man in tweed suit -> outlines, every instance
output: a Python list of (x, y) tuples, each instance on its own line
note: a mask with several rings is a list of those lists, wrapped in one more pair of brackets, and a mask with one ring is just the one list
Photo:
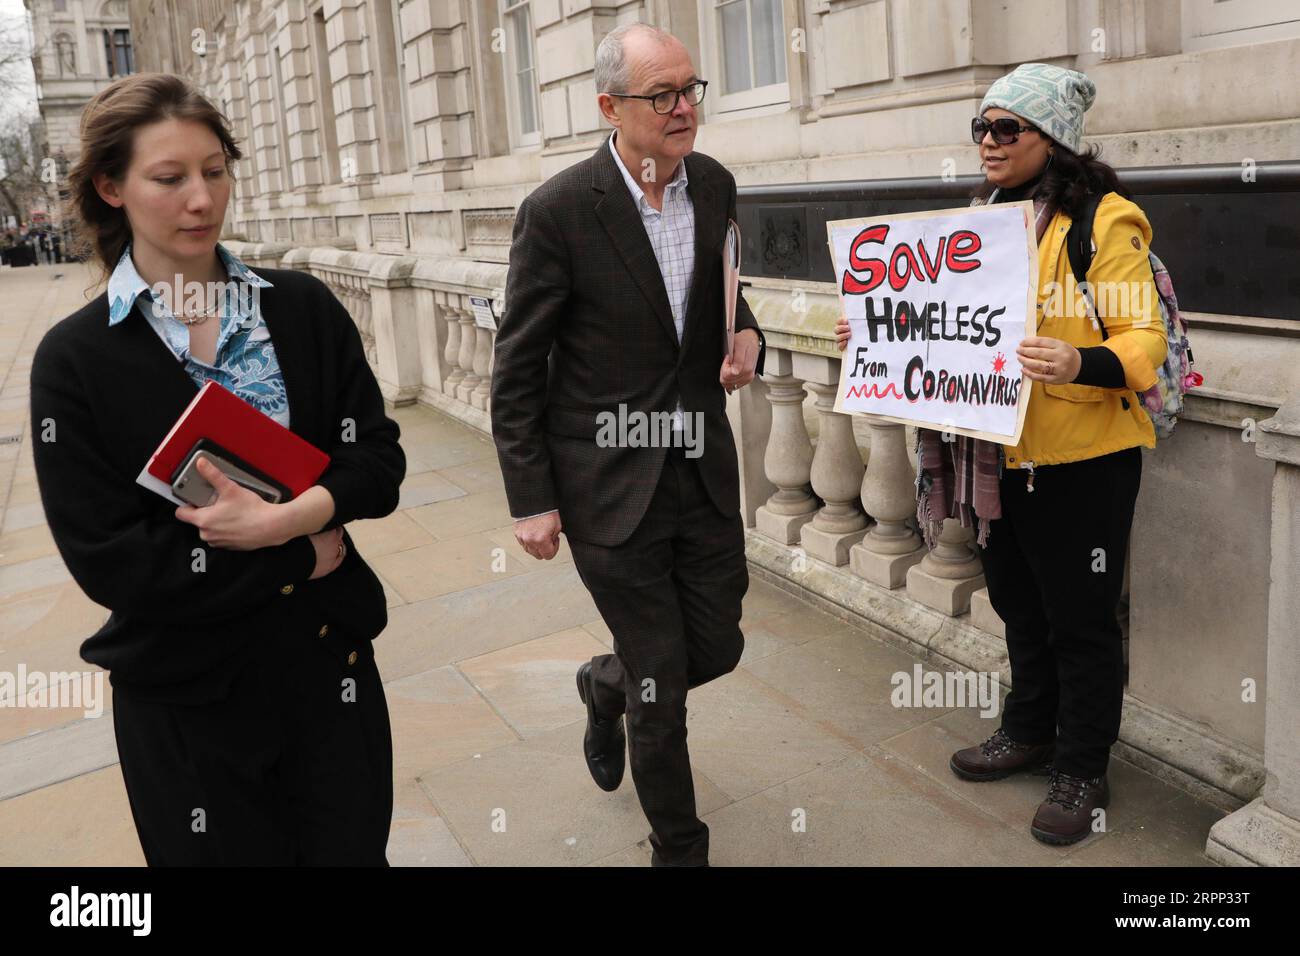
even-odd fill
[(748, 584), (735, 445), (725, 413), (725, 394), (750, 382), (762, 365), (763, 339), (743, 296), (737, 304), (733, 355), (725, 355), (722, 251), (728, 218), (735, 218), (735, 180), (716, 160), (692, 151), (704, 89), (685, 47), (671, 35), (640, 23), (610, 32), (596, 52), (598, 105), (615, 132), (592, 156), (545, 182), (522, 202), (514, 226), (504, 315), (496, 341), (492, 394), (493, 430), (518, 541), (536, 559), (554, 558), (563, 529), (577, 569), (613, 635), (615, 652), (582, 664), (576, 682), (589, 716), (583, 751), (597, 785), (614, 791), (623, 777), (625, 741), (638, 796), (650, 824), (653, 865), (707, 865), (709, 829), (697, 816), (686, 738), (686, 691), (734, 669), (744, 648), (738, 620)]

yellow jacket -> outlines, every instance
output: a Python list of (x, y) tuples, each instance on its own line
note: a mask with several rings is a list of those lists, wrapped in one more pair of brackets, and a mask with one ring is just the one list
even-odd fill
[(1096, 213), (1093, 236), (1095, 252), (1087, 277), (1102, 311), (1108, 338), (1104, 341), (1076, 289), (1065, 243), (1072, 220), (1064, 211), (1057, 211), (1039, 243), (1038, 335), (1061, 339), (1079, 348), (1102, 345), (1117, 354), (1127, 377), (1124, 389), (1074, 384), (1046, 384), (1025, 379), (1032, 389), (1019, 445), (1003, 445), (1006, 468), (1018, 468), (1078, 461), (1136, 446), (1155, 447), (1156, 439), (1152, 423), (1134, 394), (1157, 383), (1156, 369), (1164, 362), (1167, 349), (1166, 333), (1148, 258), (1152, 229), (1139, 206), (1113, 192), (1103, 196)]

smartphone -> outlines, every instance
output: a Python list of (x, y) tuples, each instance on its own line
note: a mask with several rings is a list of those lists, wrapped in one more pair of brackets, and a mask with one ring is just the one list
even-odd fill
[(176, 496), (197, 507), (207, 506), (217, 499), (215, 489), (202, 477), (197, 468), (199, 458), (205, 458), (234, 481), (257, 494), (269, 503), (278, 503), (290, 497), (287, 489), (258, 472), (213, 442), (203, 438), (194, 447), (187, 458), (175, 473), (171, 487)]

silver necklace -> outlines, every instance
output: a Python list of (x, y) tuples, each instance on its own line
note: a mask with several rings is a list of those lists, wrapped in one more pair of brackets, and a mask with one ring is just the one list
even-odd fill
[(218, 314), (218, 310), (216, 307), (201, 311), (183, 311), (181, 315), (177, 317), (180, 322), (187, 326), (191, 326), (202, 323), (208, 319)]

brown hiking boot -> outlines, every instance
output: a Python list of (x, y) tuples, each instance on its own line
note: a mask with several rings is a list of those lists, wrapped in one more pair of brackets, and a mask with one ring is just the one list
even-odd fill
[(1001, 779), (1017, 772), (1045, 770), (1054, 755), (1054, 744), (1028, 745), (1015, 742), (999, 727), (992, 736), (980, 744), (954, 752), (950, 760), (950, 769), (960, 778), (973, 781), (988, 781)]
[(1091, 779), (1080, 778), (1052, 769), (1047, 797), (1037, 810), (1031, 825), (1031, 832), (1039, 841), (1055, 845), (1068, 845), (1082, 840), (1091, 833), (1095, 810), (1108, 806), (1110, 795), (1106, 775)]

